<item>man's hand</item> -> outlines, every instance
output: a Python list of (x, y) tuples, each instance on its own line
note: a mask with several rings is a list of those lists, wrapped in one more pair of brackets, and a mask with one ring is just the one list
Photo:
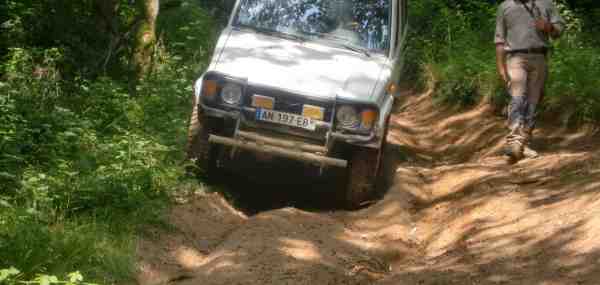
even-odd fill
[(504, 83), (508, 85), (510, 80), (507, 73), (505, 69), (499, 71), (500, 76)]
[(554, 29), (554, 26), (549, 22), (543, 19), (537, 19), (535, 23), (535, 27), (540, 31), (545, 33), (549, 35), (553, 33)]
[(504, 82), (507, 86), (510, 80), (510, 79), (507, 73), (506, 60), (506, 52), (504, 49), (504, 43), (499, 43), (495, 45), (497, 46), (496, 47), (497, 69), (500, 76)]

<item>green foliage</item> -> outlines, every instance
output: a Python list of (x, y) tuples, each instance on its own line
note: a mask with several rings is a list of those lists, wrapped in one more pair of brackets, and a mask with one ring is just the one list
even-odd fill
[(409, 80), (423, 81), (434, 80), (438, 89), (439, 99), (444, 102), (454, 103), (464, 106), (472, 105), (479, 100), (481, 90), (488, 90), (492, 88), (490, 84), (495, 84), (494, 71), (494, 51), (490, 44), (493, 33), (493, 23), (495, 12), (489, 4), (485, 3), (472, 1), (464, 2), (453, 5), (435, 0), (410, 1), (411, 29), (411, 36), (409, 42), (412, 60), (412, 66), (418, 69), (412, 74), (421, 74), (421, 78), (413, 78)]
[[(118, 7), (115, 13), (110, 15), (103, 14), (98, 3), (110, 1), (86, 0), (75, 1), (67, 0), (3, 0), (5, 15), (0, 14), (0, 57), (4, 57), (10, 47), (36, 47), (44, 49), (56, 47), (60, 48), (65, 56), (60, 69), (65, 76), (88, 75), (97, 75), (104, 72), (104, 62), (108, 59), (111, 63), (109, 73), (114, 76), (118, 76), (128, 69), (128, 58), (127, 54), (130, 43), (127, 38), (121, 39), (121, 49), (111, 51), (110, 46), (135, 25), (135, 9), (132, 1), (122, 0), (112, 0)], [(113, 53), (109, 58), (108, 50)]]
[[(504, 86), (499, 81), (496, 72), (493, 39), (497, 5), (489, 1), (455, 1), (426, 0), (422, 1), (410, 1), (411, 28), (409, 64), (414, 70), (408, 73), (413, 75), (406, 79), (422, 85), (431, 80), (435, 82), (437, 98), (442, 102), (467, 106), (473, 105), (484, 96), (489, 96), (496, 105), (503, 106), (508, 102), (508, 96)], [(560, 0), (558, 7), (567, 24), (567, 29), (560, 40), (555, 42), (555, 50), (550, 57), (550, 69), (551, 73), (547, 86), (545, 103), (542, 107), (543, 115), (550, 117), (560, 117), (563, 122), (600, 122), (600, 98), (597, 90), (600, 85), (600, 44), (594, 39), (592, 27), (600, 26), (589, 18), (594, 9), (584, 11), (585, 2)]]
[[(196, 5), (188, 1), (183, 1), (180, 9), (172, 9), (164, 11), (162, 15), (158, 20), (158, 33), (163, 42), (167, 45), (167, 49), (176, 55), (173, 60), (191, 64), (192, 71), (197, 73), (204, 68), (203, 64), (207, 63), (206, 59), (211, 55), (212, 49), (212, 45), (207, 45), (215, 40), (214, 22), (203, 10), (197, 9), (187, 9)], [(197, 47), (192, 50), (188, 47)]]
[[(190, 106), (192, 80), (205, 67), (214, 37), (213, 23), (197, 4), (184, 1), (159, 16), (159, 29), (162, 33), (160, 45), (156, 48), (155, 71), (139, 84), (136, 97), (130, 97), (128, 80), (117, 73), (101, 76), (87, 69), (97, 64), (100, 48), (109, 44), (103, 36), (83, 31), (94, 21), (79, 18), (83, 15), (94, 16), (90, 1), (69, 1), (66, 9), (76, 14), (66, 22), (83, 26), (67, 28), (65, 37), (45, 34), (37, 40), (34, 35), (56, 23), (38, 23), (41, 27), (25, 25), (33, 18), (48, 19), (55, 17), (48, 11), (51, 1), (9, 1), (9, 23), (2, 26), (14, 41), (4, 46), (0, 68), (0, 253), (0, 268), (19, 268), (19, 273), (7, 269), (0, 272), (0, 277), (17, 283), (49, 284), (85, 284), (68, 273), (78, 271), (92, 280), (105, 284), (120, 283), (131, 278), (134, 271), (135, 236), (149, 223), (163, 223), (162, 217), (169, 204), (169, 195), (188, 179), (181, 166)], [(118, 70), (122, 62), (118, 60), (107, 65), (109, 70)], [(128, 9), (123, 9), (121, 19), (128, 19)], [(67, 276), (65, 281), (52, 276)]]
[(211, 12), (211, 14), (216, 21), (220, 25), (225, 25), (232, 10), (236, 0), (198, 0), (202, 7)]
[(12, 267), (7, 269), (0, 269), (0, 284), (14, 285), (19, 284), (32, 284), (47, 285), (54, 284), (77, 285), (94, 285), (94, 283), (83, 282), (84, 279), (82, 275), (79, 271), (72, 272), (67, 275), (64, 281), (59, 280), (58, 276), (41, 274), (29, 281), (19, 280), (20, 272), (17, 268)]
[[(0, 163), (2, 171), (0, 193), (4, 206), (0, 211), (0, 250), (3, 254), (0, 266), (17, 266), (29, 275), (33, 272), (63, 273), (81, 268), (95, 278), (109, 274), (115, 278), (127, 278), (131, 272), (131, 246), (129, 235), (135, 233), (138, 225), (157, 217), (165, 203), (156, 203), (164, 197), (169, 187), (175, 185), (179, 171), (174, 160), (165, 160), (168, 148), (152, 135), (135, 129), (140, 120), (133, 111), (140, 104), (124, 95), (117, 83), (100, 80), (91, 83), (81, 80), (72, 82), (60, 80), (54, 65), (59, 54), (54, 48), (39, 52), (35, 49), (11, 49), (10, 56), (3, 66), (5, 73), (11, 80), (3, 83), (2, 89), (7, 92), (0, 102), (3, 111), (0, 115), (2, 139), (0, 146)], [(35, 75), (37, 57), (46, 71), (39, 75)], [(127, 226), (119, 225), (125, 221), (133, 223)]]
[(557, 114), (565, 123), (596, 122), (600, 122), (600, 98), (599, 94), (600, 80), (600, 48), (579, 43), (571, 44), (561, 42), (552, 56), (552, 61), (550, 79), (547, 86), (547, 93), (545, 109), (549, 114)]

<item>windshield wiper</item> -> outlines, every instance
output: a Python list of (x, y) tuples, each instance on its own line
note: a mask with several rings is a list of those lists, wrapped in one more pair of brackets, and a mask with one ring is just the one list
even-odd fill
[(247, 29), (260, 33), (272, 36), (288, 39), (294, 40), (302, 42), (306, 41), (306, 38), (303, 37), (298, 35), (280, 32), (275, 30), (268, 29), (247, 25), (237, 25), (236, 28)]
[(360, 48), (350, 44), (346, 43), (339, 43), (341, 44), (339, 45), (348, 50), (353, 51), (357, 53), (361, 53), (368, 57), (371, 57), (371, 55), (366, 49)]
[(346, 49), (357, 53), (361, 53), (368, 57), (372, 57), (368, 50), (364, 48), (358, 47), (350, 43), (350, 41), (346, 38), (338, 36), (332, 34), (322, 33), (307, 33), (307, 34), (319, 37), (320, 38), (330, 39), (334, 39), (336, 41), (331, 41), (342, 47)]

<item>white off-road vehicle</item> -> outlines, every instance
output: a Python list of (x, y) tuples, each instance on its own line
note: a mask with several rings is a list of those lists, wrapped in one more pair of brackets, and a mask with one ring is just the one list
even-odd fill
[(407, 13), (406, 0), (237, 0), (227, 27), (223, 30), (216, 45), (210, 65), (194, 84), (195, 97), (189, 132), (188, 156), (196, 160), (201, 169), (210, 173), (219, 170), (222, 160), (235, 160), (235, 154), (241, 151), (266, 154), (309, 163), (321, 168), (342, 168), (347, 170), (347, 185), (343, 195), (348, 207), (356, 208), (372, 195), (382, 161), (382, 149), (385, 144), (388, 124), (401, 69), (407, 26)]

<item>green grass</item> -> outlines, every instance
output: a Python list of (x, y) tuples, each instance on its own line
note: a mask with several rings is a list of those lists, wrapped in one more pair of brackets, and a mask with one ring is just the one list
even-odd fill
[(33, 277), (33, 273), (46, 273), (56, 275), (65, 275), (70, 272), (81, 271), (87, 278), (103, 284), (110, 284), (120, 281), (130, 279), (134, 271), (133, 264), (134, 239), (131, 238), (135, 233), (134, 227), (139, 225), (139, 221), (132, 220), (130, 216), (124, 216), (118, 221), (105, 221), (106, 217), (86, 217), (68, 218), (48, 225), (42, 221), (34, 218), (28, 213), (15, 211), (11, 213), (2, 213), (3, 217), (11, 219), (7, 221), (2, 221), (3, 226), (2, 235), (6, 238), (2, 244), (3, 262), (23, 271), (25, 279)]

